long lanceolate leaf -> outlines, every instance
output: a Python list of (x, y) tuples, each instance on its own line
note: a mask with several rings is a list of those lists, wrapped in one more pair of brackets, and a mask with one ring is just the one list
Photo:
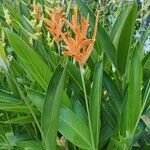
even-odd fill
[(94, 139), (96, 148), (98, 150), (99, 143), (100, 123), (100, 117), (101, 99), (102, 83), (103, 70), (103, 66), (102, 62), (98, 62), (95, 68), (93, 80), (93, 84), (91, 93), (90, 104), (90, 109), (91, 119), (93, 134)]
[(35, 52), (23, 39), (14, 33), (8, 30), (5, 30), (6, 33), (10, 44), (13, 49), (21, 61), (24, 66), (24, 67), (28, 73), (32, 75), (41, 86), (42, 88), (46, 90), (51, 76), (51, 73), (48, 67), (47, 66)]
[(115, 23), (111, 31), (110, 35), (111, 39), (113, 42), (117, 50), (117, 61), (118, 71), (122, 74), (124, 73), (126, 65), (126, 63), (132, 40), (133, 36), (133, 32), (136, 19), (136, 5), (133, 3), (129, 3), (124, 6), (124, 7), (121, 11), (115, 22)]
[(124, 7), (118, 16), (112, 28), (110, 35), (110, 37), (114, 44), (117, 49), (118, 45), (118, 44), (121, 33), (126, 20), (130, 12), (131, 7), (130, 7), (127, 5), (128, 6)]
[(136, 19), (137, 13), (137, 8), (136, 3), (133, 3), (130, 11), (128, 12), (130, 12), (127, 17), (122, 30), (120, 35), (119, 38), (117, 49), (117, 65), (120, 73), (123, 74), (125, 72), (126, 64), (129, 52), (131, 50), (131, 46), (133, 38), (133, 34), (135, 26)]
[(128, 92), (127, 113), (127, 130), (130, 132), (128, 133), (132, 133), (134, 128), (136, 124), (137, 119), (141, 109), (141, 87), (142, 81), (142, 66), (139, 54), (137, 50), (135, 50), (131, 59), (131, 62), (129, 71), (128, 80), (129, 84), (128, 88)]
[(59, 111), (61, 104), (63, 94), (64, 90), (65, 80), (66, 73), (65, 69), (64, 69), (59, 65), (56, 69), (50, 82), (49, 85), (46, 96), (42, 112), (41, 117), (42, 115), (41, 123), (42, 121), (42, 129), (44, 134), (44, 138), (46, 149), (47, 150), (55, 150), (56, 148), (56, 143), (57, 131), (58, 125)]
[(122, 118), (123, 118), (121, 121), (122, 127), (120, 132), (123, 133), (127, 132), (129, 136), (133, 136), (135, 128), (136, 125), (141, 111), (141, 103), (142, 103), (141, 99), (141, 95), (142, 71), (142, 64), (140, 58), (139, 53), (137, 49), (135, 49), (131, 57), (129, 65), (128, 74), (128, 84), (127, 97), (125, 98), (124, 107), (123, 105), (124, 109), (122, 114)]
[[(116, 64), (116, 58), (117, 56), (115, 47), (110, 39), (109, 35), (107, 33), (101, 24), (99, 23), (97, 32), (96, 43), (100, 46), (98, 47), (102, 47), (107, 55), (108, 57), (109, 55), (109, 57), (114, 64), (115, 66)], [(91, 26), (94, 28), (95, 22), (96, 17), (95, 16), (86, 4), (81, 0), (78, 0), (76, 1), (79, 6), (81, 11), (82, 11), (83, 15), (85, 16), (89, 15), (90, 21)]]

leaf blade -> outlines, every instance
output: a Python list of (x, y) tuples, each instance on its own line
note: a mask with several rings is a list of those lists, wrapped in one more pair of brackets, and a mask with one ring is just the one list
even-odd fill
[(43, 89), (47, 89), (48, 84), (51, 76), (51, 73), (48, 67), (47, 66), (41, 59), (27, 43), (20, 37), (14, 33), (10, 31), (7, 29), (5, 29), (5, 31), (7, 35), (9, 42), (13, 49), (14, 50), (28, 72), (32, 75), (41, 86)]
[(50, 82), (49, 85), (46, 95), (42, 112), (41, 116), (42, 128), (45, 138), (45, 145), (47, 150), (51, 150), (51, 149), (55, 150), (56, 149), (56, 145), (57, 129), (58, 125), (59, 111), (61, 105), (61, 101), (63, 94), (65, 81), (66, 71), (60, 66), (59, 65), (56, 69)]
[(100, 126), (101, 124), (100, 115), (101, 103), (101, 99), (102, 83), (103, 70), (103, 66), (102, 62), (98, 62), (96, 65), (94, 73), (93, 81), (93, 85), (91, 90), (90, 103), (90, 107), (91, 121), (93, 133), (93, 135), (95, 143), (96, 149), (98, 149), (99, 143)]
[(86, 149), (90, 149), (92, 146), (90, 140), (91, 142), (90, 137), (90, 133), (88, 127), (89, 126), (87, 126), (70, 110), (66, 107), (62, 106), (60, 112), (59, 122), (59, 126), (58, 129), (60, 133), (61, 133), (69, 140), (74, 144), (81, 148)]

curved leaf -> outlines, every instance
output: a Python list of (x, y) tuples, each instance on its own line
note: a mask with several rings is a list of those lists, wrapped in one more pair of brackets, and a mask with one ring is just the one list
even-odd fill
[(59, 65), (56, 69), (50, 82), (49, 85), (46, 95), (42, 112), (41, 117), (42, 128), (45, 138), (45, 145), (47, 150), (54, 150), (56, 149), (56, 145), (57, 129), (58, 125), (59, 111), (61, 104), (63, 94), (64, 90), (65, 80), (66, 73), (65, 69), (64, 69), (60, 66)]
[(128, 136), (134, 136), (133, 135), (135, 131), (135, 127), (137, 126), (138, 117), (139, 119), (141, 114), (142, 96), (141, 92), (142, 84), (142, 63), (140, 59), (139, 52), (136, 47), (136, 49), (133, 52), (132, 56), (131, 56), (129, 65), (128, 74), (128, 85), (127, 96), (125, 97), (123, 107), (121, 119), (121, 131), (120, 129), (121, 134), (124, 134), (124, 136), (127, 136), (126, 133), (128, 133)]
[(88, 127), (89, 126), (87, 126), (82, 122), (83, 121), (79, 119), (77, 115), (76, 115), (70, 110), (66, 107), (61, 107), (60, 112), (59, 122), (59, 126), (58, 128), (59, 132), (63, 134), (67, 139), (77, 146), (84, 149), (91, 149), (92, 145), (91, 146), (90, 133)]
[(14, 50), (21, 61), (28, 73), (32, 75), (41, 86), (43, 89), (47, 89), (48, 84), (50, 80), (51, 74), (51, 73), (48, 67), (47, 66), (41, 59), (27, 43), (20, 37), (14, 33), (6, 29), (5, 31), (7, 35), (9, 42), (13, 49)]
[(90, 97), (90, 109), (91, 119), (93, 134), (94, 139), (95, 143), (96, 149), (98, 149), (99, 143), (100, 126), (101, 122), (100, 117), (101, 103), (101, 99), (102, 83), (103, 70), (103, 66), (102, 62), (98, 62), (96, 65), (94, 73), (93, 82), (93, 84)]
[(123, 74), (125, 71), (128, 55), (131, 50), (131, 46), (133, 38), (133, 36), (135, 25), (137, 14), (137, 8), (136, 3), (135, 1), (132, 5), (130, 12), (127, 17), (122, 30), (120, 35), (118, 39), (119, 41), (118, 40), (117, 53), (117, 65), (120, 73)]

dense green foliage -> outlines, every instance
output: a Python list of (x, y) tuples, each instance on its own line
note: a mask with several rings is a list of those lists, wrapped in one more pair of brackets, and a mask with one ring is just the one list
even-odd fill
[[(96, 9), (100, 11), (100, 16), (94, 48), (89, 58), (82, 68), (70, 58), (59, 53), (61, 49), (52, 39), (53, 37), (49, 34), (46, 26), (43, 22), (36, 20), (33, 14), (32, 2), (29, 0), (1, 0), (0, 3), (0, 97), (0, 149), (3, 150), (132, 150), (150, 150), (150, 53), (144, 53), (144, 44), (150, 34), (150, 27), (146, 28), (141, 41), (135, 34), (143, 29), (142, 22), (139, 27), (137, 19), (141, 13), (138, 9), (136, 2), (129, 2), (119, 3), (119, 1), (113, 6), (112, 1), (107, 5), (102, 2), (99, 6), (97, 1), (87, 4), (81, 0), (76, 0), (81, 15), (89, 18), (90, 25), (89, 36), (91, 36), (95, 25), (96, 15)], [(57, 3), (45, 0), (36, 0), (43, 8), (56, 9), (59, 5), (63, 5), (65, 14), (69, 20), (73, 11), (74, 6), (70, 1)], [(107, 18), (114, 17), (114, 23)], [(47, 16), (44, 10), (42, 15)]]

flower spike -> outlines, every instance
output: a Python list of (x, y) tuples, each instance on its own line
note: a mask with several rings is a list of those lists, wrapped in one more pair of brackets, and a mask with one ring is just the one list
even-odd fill
[(63, 12), (63, 8), (62, 8), (58, 10), (54, 10), (51, 12), (48, 10), (47, 9), (45, 10), (48, 15), (49, 15), (50, 19), (44, 18), (44, 22), (47, 26), (48, 27), (48, 31), (50, 32), (54, 39), (58, 47), (59, 47), (59, 44), (62, 39), (61, 40), (61, 35), (62, 29), (64, 25), (64, 19)]
[(84, 18), (81, 19), (81, 23), (78, 22), (78, 10), (77, 6), (75, 6), (74, 11), (72, 17), (72, 21), (70, 22), (66, 20), (66, 22), (69, 28), (74, 32), (75, 36), (76, 37), (72, 37), (68, 35), (67, 36), (62, 33), (61, 32), (61, 36), (64, 41), (66, 45), (66, 47), (65, 45), (66, 51), (64, 51), (64, 55), (66, 55), (72, 57), (78, 62), (80, 66), (83, 66), (89, 57), (93, 49), (94, 45), (94, 43), (96, 36), (98, 24), (99, 14), (97, 14), (95, 24), (94, 31), (92, 39), (88, 39), (87, 36), (87, 34), (89, 26), (89, 20)]

